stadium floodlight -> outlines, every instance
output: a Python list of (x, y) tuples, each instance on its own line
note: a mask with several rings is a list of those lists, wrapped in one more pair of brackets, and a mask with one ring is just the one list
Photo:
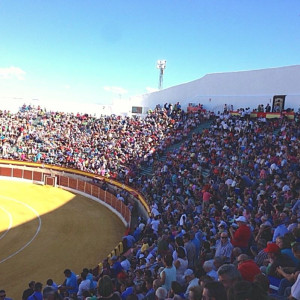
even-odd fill
[(159, 81), (158, 89), (161, 90), (163, 87), (163, 77), (164, 71), (166, 67), (166, 60), (158, 60), (157, 63), (157, 69), (159, 69), (160, 70)]

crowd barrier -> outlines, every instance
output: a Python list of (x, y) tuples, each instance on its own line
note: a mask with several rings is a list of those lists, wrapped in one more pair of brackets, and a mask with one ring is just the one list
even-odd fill
[[(46, 185), (57, 186), (78, 193), (95, 200), (100, 201), (114, 212), (123, 222), (127, 229), (130, 225), (131, 217), (131, 213), (128, 207), (123, 202), (119, 200), (112, 194), (107, 191), (101, 189), (97, 184), (92, 181), (96, 180), (102, 182), (106, 182), (111, 185), (128, 191), (132, 195), (143, 205), (148, 214), (150, 213), (150, 208), (141, 194), (133, 188), (114, 180), (83, 171), (56, 166), (43, 164), (20, 161), (4, 160), (0, 159), (0, 176), (8, 179), (30, 181), (34, 183)], [(121, 241), (111, 252), (108, 256), (108, 259), (114, 255), (118, 256), (123, 253), (123, 244)]]

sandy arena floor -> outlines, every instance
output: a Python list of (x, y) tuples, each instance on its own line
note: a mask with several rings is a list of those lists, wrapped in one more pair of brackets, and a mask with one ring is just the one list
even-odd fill
[(6, 181), (0, 180), (0, 289), (5, 289), (7, 296), (15, 299), (21, 299), (23, 290), (27, 288), (30, 280), (41, 281), (45, 286), (47, 278), (52, 278), (58, 285), (64, 281), (64, 269), (69, 268), (79, 275), (83, 267), (93, 268), (114, 249), (121, 239), (125, 231), (123, 223), (108, 209), (97, 202), (61, 189), (48, 186), (43, 186), (22, 182)]

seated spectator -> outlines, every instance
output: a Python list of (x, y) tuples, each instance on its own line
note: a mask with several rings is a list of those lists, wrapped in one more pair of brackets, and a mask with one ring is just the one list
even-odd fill
[(256, 275), (261, 274), (261, 272), (259, 268), (255, 262), (253, 260), (249, 259), (248, 255), (244, 254), (241, 254), (238, 258), (238, 269), (241, 274), (242, 278), (247, 281), (253, 282)]
[(267, 253), (263, 250), (267, 247), (267, 243), (266, 240), (262, 239), (259, 239), (257, 243), (257, 254), (255, 251), (252, 246), (251, 249), (252, 255), (256, 256), (254, 258), (255, 263), (260, 267), (263, 266), (265, 261), (268, 257)]
[[(300, 272), (300, 264), (298, 264), (294, 272), (288, 272), (290, 271), (284, 269), (283, 267), (279, 266), (276, 271), (277, 271), (277, 273), (284, 277), (280, 282), (278, 293), (279, 296), (283, 296), (286, 294), (286, 290), (287, 288), (292, 286), (296, 281)], [(292, 248), (293, 254), (294, 254), (296, 258), (300, 258), (300, 243), (295, 243)]]
[(281, 254), (280, 249), (275, 243), (269, 243), (265, 249), (264, 251), (268, 254), (269, 261), (269, 265), (267, 267), (267, 275), (277, 278), (282, 278), (282, 275), (281, 275), (277, 273), (277, 269), (279, 266), (284, 267), (288, 267), (294, 270), (295, 266), (295, 264), (292, 259), (288, 256), (284, 254)]
[(160, 287), (156, 290), (155, 295), (157, 300), (165, 300), (167, 297), (168, 293), (166, 289), (162, 287)]
[(50, 286), (51, 287), (56, 291), (58, 290), (58, 286), (52, 279), (48, 279), (46, 282), (46, 286)]
[(198, 286), (199, 284), (199, 280), (195, 275), (192, 269), (187, 269), (184, 274), (184, 278), (185, 278), (187, 284), (187, 288), (185, 293), (185, 297), (187, 298), (189, 294), (190, 289), (194, 286)]
[(227, 262), (230, 262), (232, 253), (233, 247), (228, 237), (228, 233), (224, 231), (224, 232), (221, 233), (220, 238), (220, 239), (216, 241), (216, 249), (215, 256), (220, 256), (225, 257)]
[(268, 278), (265, 274), (261, 273), (259, 274), (257, 274), (254, 278), (253, 284), (254, 283), (260, 286), (263, 291), (267, 294), (269, 293), (270, 289), (270, 283)]
[(111, 269), (111, 276), (112, 278), (116, 278), (123, 272), (123, 268), (120, 262), (119, 261), (117, 256), (112, 256), (111, 259), (111, 264), (112, 262)]
[(184, 294), (183, 287), (176, 281), (172, 281), (171, 286), (171, 288), (169, 294), (169, 298), (173, 298), (173, 299), (175, 298), (179, 300), (182, 299), (184, 299)]
[(203, 289), (199, 286), (194, 286), (190, 288), (188, 298), (190, 300), (196, 300), (203, 299), (202, 297), (202, 293)]
[(204, 287), (202, 295), (202, 299), (205, 300), (227, 300), (226, 290), (225, 289), (222, 283), (218, 282), (207, 282)]
[(277, 222), (277, 227), (275, 228), (272, 240), (274, 242), (276, 242), (276, 238), (281, 236), (283, 237), (288, 231), (287, 227), (285, 223), (287, 215), (286, 214), (282, 212), (283, 213), (280, 213), (279, 219), (275, 222)]
[(292, 251), (290, 242), (287, 236), (287, 235), (283, 236), (278, 236), (276, 239), (276, 245), (278, 245), (281, 253), (287, 255), (293, 260), (296, 265), (300, 262), (294, 255)]
[(56, 289), (50, 286), (46, 286), (43, 290), (42, 296), (43, 294), (43, 300), (57, 300), (61, 299), (61, 297), (58, 293)]
[(120, 296), (113, 291), (113, 285), (112, 281), (110, 277), (106, 275), (105, 275), (99, 279), (98, 286), (98, 295), (100, 299), (113, 300), (121, 300)]
[(237, 282), (229, 289), (228, 294), (228, 300), (268, 300), (269, 298), (267, 294), (261, 287), (261, 286), (255, 283), (250, 283), (252, 282), (242, 280)]
[(144, 299), (147, 300), (155, 300), (155, 291), (153, 285), (153, 279), (151, 278), (149, 278), (145, 280), (146, 290), (146, 291)]
[(223, 285), (226, 290), (227, 290), (234, 285), (237, 281), (241, 280), (241, 274), (233, 264), (224, 264), (226, 265), (222, 265), (218, 270), (218, 276), (219, 280)]
[(237, 259), (240, 254), (242, 254), (242, 252), (241, 248), (237, 247), (235, 247), (232, 251), (231, 262), (236, 265), (237, 265)]
[(216, 282), (218, 279), (218, 274), (214, 269), (214, 265), (212, 260), (208, 260), (210, 261), (205, 261), (203, 265), (203, 268), (207, 276), (209, 276), (215, 280)]

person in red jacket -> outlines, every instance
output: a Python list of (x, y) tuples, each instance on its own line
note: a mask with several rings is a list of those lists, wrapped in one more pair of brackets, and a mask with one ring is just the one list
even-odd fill
[(251, 232), (250, 228), (247, 224), (247, 219), (243, 216), (239, 216), (236, 220), (238, 227), (238, 228), (235, 232), (232, 226), (229, 230), (231, 237), (231, 242), (234, 247), (238, 247), (242, 249), (243, 253), (244, 252), (248, 250), (249, 243), (251, 236)]
[(254, 281), (254, 277), (258, 274), (261, 274), (261, 272), (259, 268), (255, 262), (253, 260), (249, 259), (248, 255), (244, 254), (240, 254), (242, 255), (239, 255), (237, 260), (238, 264), (238, 269), (241, 274), (243, 279), (247, 281), (252, 282)]

